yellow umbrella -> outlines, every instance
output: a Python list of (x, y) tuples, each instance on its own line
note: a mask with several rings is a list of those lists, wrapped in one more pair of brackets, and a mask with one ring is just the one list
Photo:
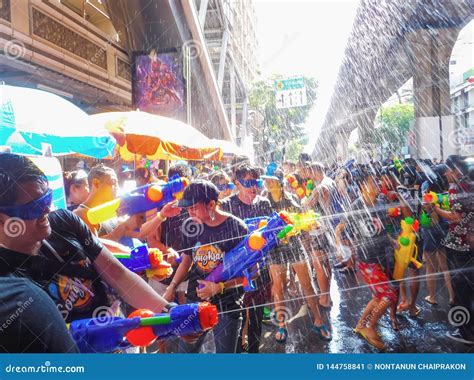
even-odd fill
[(242, 148), (238, 146), (234, 143), (226, 140), (213, 139), (211, 140), (213, 144), (213, 145), (217, 146), (221, 148), (225, 156), (232, 156), (236, 155), (247, 156), (246, 152)]
[(188, 124), (170, 118), (137, 111), (128, 112), (112, 112), (90, 115), (91, 122), (99, 128), (104, 128), (116, 139), (119, 153), (124, 160), (133, 161), (136, 154), (142, 155), (151, 160), (163, 159), (174, 160), (220, 160), (223, 154), (222, 149), (203, 134)]

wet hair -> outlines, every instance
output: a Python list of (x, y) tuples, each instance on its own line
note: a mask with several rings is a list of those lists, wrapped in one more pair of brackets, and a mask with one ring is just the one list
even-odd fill
[(242, 179), (246, 176), (249, 175), (253, 178), (257, 179), (260, 177), (259, 170), (258, 168), (248, 164), (244, 164), (242, 165), (241, 165), (235, 170), (234, 175), (234, 180), (237, 180)]
[(176, 175), (178, 175), (185, 178), (190, 179), (192, 178), (192, 172), (191, 168), (187, 165), (182, 163), (178, 163), (171, 165), (168, 171), (168, 178), (170, 178)]
[(230, 177), (223, 171), (217, 171), (210, 175), (209, 179), (213, 184), (217, 186), (218, 185), (222, 182), (220, 181), (225, 181), (226, 183), (230, 183), (231, 181)]
[(307, 153), (300, 153), (298, 160), (299, 162), (300, 163), (304, 165), (307, 163), (312, 161), (311, 156)]
[(0, 154), (0, 206), (8, 206), (15, 205), (18, 199), (19, 189), (23, 183), (31, 181), (47, 185), (48, 181), (46, 175), (38, 168), (34, 162), (27, 157), (15, 154), (6, 153), (4, 154)]
[(446, 159), (445, 164), (449, 169), (454, 171), (458, 173), (462, 176), (466, 176), (469, 172), (469, 168), (467, 163), (465, 159), (465, 157), (458, 155), (451, 155)]
[(69, 197), (70, 193), (70, 189), (72, 185), (79, 186), (84, 185), (88, 183), (88, 177), (87, 173), (83, 170), (78, 170), (76, 171), (64, 172), (64, 185), (66, 197)]
[(231, 167), (233, 168), (234, 172), (236, 168), (244, 164), (250, 164), (250, 161), (248, 157), (241, 155), (238, 155), (234, 156), (231, 162)]
[(143, 167), (140, 167), (135, 170), (135, 178), (140, 177), (138, 178), (142, 178), (148, 182), (149, 182), (152, 177), (152, 175), (151, 171), (147, 168)]
[(318, 162), (307, 162), (303, 165), (307, 168), (316, 173), (316, 172), (323, 173), (323, 175), (326, 171), (325, 172), (325, 167), (322, 163)]
[(102, 180), (103, 178), (111, 173), (115, 173), (115, 172), (112, 168), (108, 167), (103, 164), (99, 164), (92, 167), (92, 168), (88, 175), (88, 180), (89, 186), (93, 187), (92, 186), (93, 180), (96, 179)]
[(351, 171), (352, 176), (353, 180), (359, 187), (364, 183), (368, 181), (371, 178), (375, 181), (374, 173), (368, 167), (360, 165), (359, 167)]

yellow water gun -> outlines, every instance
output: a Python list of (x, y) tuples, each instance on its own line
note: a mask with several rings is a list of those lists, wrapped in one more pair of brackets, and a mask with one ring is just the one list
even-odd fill
[(299, 234), (304, 231), (309, 233), (309, 231), (320, 227), (319, 219), (321, 215), (311, 210), (302, 213), (286, 212), (282, 212), (287, 220), (292, 227), (291, 231), (288, 232), (287, 237), (295, 236)]
[(431, 203), (437, 205), (443, 209), (444, 210), (448, 211), (450, 210), (450, 206), (449, 195), (447, 194), (440, 194), (431, 191), (423, 195), (423, 201), (427, 203)]
[(398, 241), (400, 248), (396, 250), (394, 255), (395, 259), (395, 266), (393, 274), (393, 278), (396, 280), (403, 280), (405, 272), (411, 262), (417, 269), (422, 268), (422, 263), (418, 259), (418, 248), (416, 244), (416, 233), (419, 228), (419, 222), (411, 217), (408, 217), (401, 221), (401, 232), (398, 238)]

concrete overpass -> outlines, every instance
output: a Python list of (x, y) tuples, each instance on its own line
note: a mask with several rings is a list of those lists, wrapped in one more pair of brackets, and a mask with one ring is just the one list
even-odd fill
[[(459, 32), (474, 16), (474, 0), (445, 1), (427, 0), (405, 0), (373, 1), (362, 0), (356, 15), (352, 32), (349, 39), (329, 108), (313, 153), (318, 160), (331, 161), (347, 156), (347, 143), (351, 132), (358, 127), (360, 139), (363, 143), (365, 135), (371, 132), (378, 109), (402, 84), (413, 76), (413, 81), (415, 104), (415, 130), (412, 154), (419, 157), (430, 155), (440, 158), (442, 150), (446, 151), (445, 140), (454, 127), (450, 111), (449, 74), (449, 58)], [(436, 133), (439, 137), (439, 145), (425, 147), (426, 135)]]

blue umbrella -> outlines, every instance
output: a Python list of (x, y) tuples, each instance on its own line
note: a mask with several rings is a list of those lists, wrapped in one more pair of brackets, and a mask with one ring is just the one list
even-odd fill
[(100, 159), (113, 155), (116, 143), (113, 137), (105, 130), (91, 124), (86, 113), (70, 102), (54, 94), (41, 90), (4, 85), (0, 85), (0, 145), (7, 145), (11, 147), (13, 152), (28, 154), (41, 154), (45, 145), (51, 146), (53, 155), (60, 155), (77, 153)]

